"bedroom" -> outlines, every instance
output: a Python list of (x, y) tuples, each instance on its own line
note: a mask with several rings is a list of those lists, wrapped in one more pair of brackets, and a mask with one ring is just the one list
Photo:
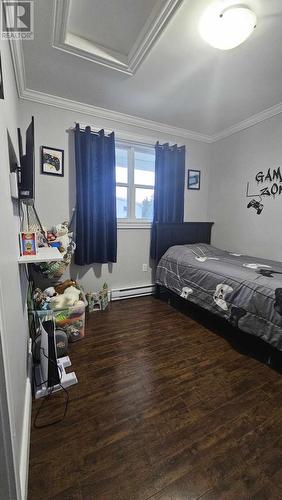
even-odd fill
[[(216, 1), (210, 0), (80, 0), (38, 0), (34, 2), (1, 2), (0, 69), (1, 223), (0, 328), (1, 408), (0, 431), (1, 499), (158, 499), (281, 498), (281, 433), (281, 361), (282, 339), (280, 304), (282, 281), (280, 215), (281, 211), (282, 103), (281, 88), (282, 6), (279, 0)], [(31, 326), (29, 317), (43, 319), (49, 302), (63, 301), (63, 292), (50, 297), (43, 292), (70, 279), (82, 311), (88, 298), (87, 310), (65, 329), (64, 317), (53, 335), (57, 355), (65, 341), (71, 364), (66, 373), (48, 343), (48, 356), (41, 343), (45, 333), (42, 320)], [(19, 233), (36, 234), (36, 255), (20, 256)], [(57, 280), (50, 274), (51, 264), (42, 258), (42, 247), (58, 257), (53, 261), (63, 272)], [(34, 366), (44, 366), (49, 381), (39, 387)], [(32, 281), (32, 301), (36, 300), (35, 287), (41, 290), (39, 304), (26, 307)], [(66, 220), (68, 228), (67, 260), (61, 261)], [(186, 255), (186, 266), (171, 255), (175, 246)], [(22, 182), (31, 182), (32, 195), (23, 194)], [(60, 377), (56, 384), (49, 382), (53, 368)], [(23, 156), (19, 149), (18, 128), (21, 132)], [(92, 302), (105, 310), (90, 311)], [(176, 265), (179, 283), (171, 279)]]

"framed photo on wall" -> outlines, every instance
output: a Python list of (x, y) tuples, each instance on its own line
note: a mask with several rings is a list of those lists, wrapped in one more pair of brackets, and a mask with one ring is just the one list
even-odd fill
[(2, 68), (1, 57), (1, 53), (0, 55), (0, 99), (4, 99), (4, 92), (3, 81)]
[(200, 190), (200, 180), (201, 174), (200, 170), (195, 170), (189, 169), (188, 172), (187, 184), (187, 188), (193, 190)]
[(64, 150), (43, 146), (41, 146), (41, 172), (42, 174), (59, 176), (64, 177)]

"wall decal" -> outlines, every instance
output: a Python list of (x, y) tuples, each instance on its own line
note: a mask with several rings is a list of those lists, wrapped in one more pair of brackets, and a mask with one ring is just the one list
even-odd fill
[(253, 199), (248, 203), (247, 208), (251, 208), (251, 207), (255, 209), (257, 213), (257, 215), (260, 215), (264, 207), (264, 205), (258, 201), (257, 201), (254, 199)]
[(250, 182), (247, 182), (247, 187), (246, 198), (253, 198), (247, 203), (247, 208), (253, 208), (259, 216), (263, 210), (264, 206), (262, 199), (271, 197), (275, 199), (282, 194), (282, 176), (281, 167), (273, 168), (274, 169), (269, 168), (266, 172), (260, 171), (255, 175), (254, 180), (256, 182), (257, 188), (256, 192), (251, 195), (249, 191), (250, 187)]

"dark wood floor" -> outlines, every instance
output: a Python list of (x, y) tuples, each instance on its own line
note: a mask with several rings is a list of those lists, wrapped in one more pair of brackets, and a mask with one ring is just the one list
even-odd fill
[[(64, 422), (49, 428), (32, 430), (29, 487), (29, 500), (59, 499), (78, 500), (159, 500), (282, 499), (282, 381), (279, 373), (253, 358), (241, 353), (229, 344), (228, 333), (225, 338), (161, 301), (149, 297), (112, 303), (106, 313), (93, 313), (88, 322), (87, 333), (84, 340), (71, 345), (70, 356), (79, 380), (78, 385), (71, 388), (69, 409)], [(59, 393), (47, 401), (39, 422), (46, 423), (58, 415), (63, 406), (63, 394)], [(39, 406), (36, 402), (33, 411)]]

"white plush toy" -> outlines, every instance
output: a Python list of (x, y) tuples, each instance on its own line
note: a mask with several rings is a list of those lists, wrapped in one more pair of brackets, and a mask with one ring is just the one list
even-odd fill
[(53, 309), (63, 309), (65, 308), (74, 306), (79, 300), (80, 294), (80, 290), (73, 286), (70, 286), (65, 290), (63, 294), (60, 294), (51, 298), (50, 301), (50, 308)]
[(54, 287), (49, 287), (45, 289), (43, 293), (49, 298), (50, 298), (57, 295), (57, 294)]
[(58, 224), (52, 228), (52, 232), (56, 235), (56, 240), (60, 242), (61, 243), (61, 247), (66, 251), (68, 247), (70, 242), (68, 225), (66, 222), (61, 223), (63, 224)]

